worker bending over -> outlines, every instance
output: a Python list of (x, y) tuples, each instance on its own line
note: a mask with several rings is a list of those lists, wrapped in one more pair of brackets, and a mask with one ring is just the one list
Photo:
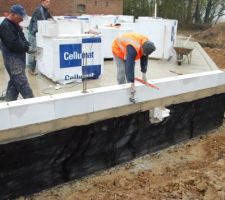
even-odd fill
[(147, 81), (146, 75), (148, 62), (148, 56), (156, 50), (154, 43), (149, 40), (148, 37), (138, 33), (132, 33), (134, 32), (130, 33), (126, 33), (118, 37), (114, 40), (112, 45), (112, 49), (117, 67), (117, 78), (118, 84), (131, 83), (131, 95), (135, 96), (134, 95), (135, 91), (135, 86), (134, 82), (135, 74), (134, 75), (135, 69), (135, 61), (139, 59), (140, 59), (141, 70), (142, 74), (142, 80)]

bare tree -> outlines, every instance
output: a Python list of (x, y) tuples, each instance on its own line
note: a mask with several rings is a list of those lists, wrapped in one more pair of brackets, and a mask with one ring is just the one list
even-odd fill
[(210, 14), (212, 11), (212, 0), (208, 0), (207, 2), (206, 11), (205, 9), (204, 23), (209, 23), (210, 19)]
[(192, 23), (192, 16), (193, 4), (193, 0), (188, 0), (187, 12), (186, 21), (189, 25), (190, 24)]
[(217, 17), (216, 16), (215, 25), (217, 23), (219, 19), (223, 16), (225, 16), (225, 3), (223, 2), (221, 2)]
[(154, 12), (154, 5), (156, 1), (158, 5), (158, 16), (160, 17), (173, 19), (177, 19), (180, 25), (190, 25), (194, 23), (197, 24), (206, 24), (211, 25), (214, 21), (217, 23), (221, 16), (225, 15), (225, 0), (137, 0), (124, 0), (124, 14), (134, 15), (137, 19), (138, 16), (153, 16)]

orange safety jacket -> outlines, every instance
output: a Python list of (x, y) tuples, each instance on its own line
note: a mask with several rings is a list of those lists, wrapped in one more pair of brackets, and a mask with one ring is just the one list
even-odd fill
[(137, 55), (135, 59), (136, 60), (140, 59), (143, 55), (142, 49), (142, 45), (149, 39), (147, 36), (142, 35), (138, 33), (126, 33), (116, 38), (113, 42), (112, 47), (112, 51), (114, 55), (119, 57), (124, 60), (126, 60), (127, 55), (126, 49), (128, 45), (130, 45), (134, 47), (137, 53)]

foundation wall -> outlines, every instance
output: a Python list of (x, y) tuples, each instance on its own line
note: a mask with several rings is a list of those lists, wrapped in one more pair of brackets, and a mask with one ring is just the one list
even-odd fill
[(225, 105), (225, 93), (224, 93), (189, 102), (172, 105), (167, 107), (170, 111), (170, 116), (160, 123), (152, 124), (149, 120), (149, 111), (138, 112), (125, 116), (109, 119), (91, 124), (87, 125), (77, 126), (54, 132), (49, 133), (42, 136), (0, 145), (0, 199), (10, 199), (18, 197), (22, 195), (28, 195), (58, 184), (77, 179), (97, 171), (105, 169), (130, 160), (150, 152), (154, 152), (169, 146), (205, 133), (210, 130), (216, 128), (222, 124), (224, 115)]

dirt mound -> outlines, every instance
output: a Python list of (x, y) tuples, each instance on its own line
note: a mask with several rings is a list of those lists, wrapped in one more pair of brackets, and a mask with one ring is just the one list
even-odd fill
[(196, 39), (204, 46), (212, 47), (225, 48), (225, 23), (221, 23), (219, 24), (214, 26), (202, 32), (197, 33), (192, 36)]
[(204, 31), (203, 31), (193, 34), (193, 38), (198, 41), (207, 53), (213, 60), (217, 65), (220, 68), (225, 69), (225, 27), (225, 23), (220, 23)]
[(223, 48), (213, 48), (205, 47), (204, 49), (207, 53), (213, 60), (219, 68), (225, 69), (225, 49)]

